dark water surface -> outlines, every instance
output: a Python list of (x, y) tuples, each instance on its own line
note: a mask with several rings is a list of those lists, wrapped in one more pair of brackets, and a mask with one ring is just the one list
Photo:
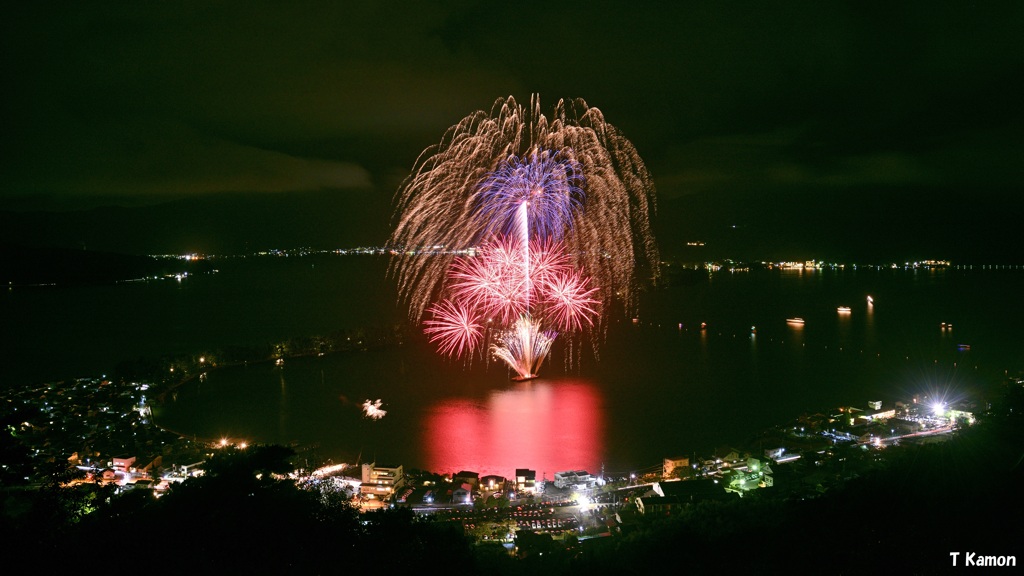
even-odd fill
[(121, 361), (200, 352), (224, 347), (268, 344), (294, 337), (330, 333), (337, 330), (393, 322), (402, 317), (394, 302), (394, 288), (385, 280), (386, 258), (374, 256), (317, 256), (300, 258), (236, 258), (212, 260), (218, 273), (192, 276), (179, 281), (173, 279), (94, 286), (15, 288), (3, 291), (0, 301), (4, 345), (0, 349), (0, 381), (7, 383), (36, 382), (100, 374), (113, 370)]
[[(211, 371), (205, 381), (186, 384), (155, 415), (161, 425), (198, 437), (315, 445), (320, 455), (339, 461), (371, 460), (445, 472), (466, 469), (509, 476), (523, 466), (547, 475), (572, 467), (617, 474), (658, 466), (663, 457), (706, 453), (717, 446), (742, 442), (770, 425), (786, 422), (805, 411), (927, 394), (949, 399), (990, 393), (1006, 374), (1024, 369), (1024, 314), (1018, 304), (1024, 285), (1022, 271), (849, 270), (841, 271), (720, 273), (647, 294), (637, 321), (613, 321), (597, 362), (588, 356), (568, 368), (560, 349), (546, 362), (540, 379), (514, 384), (500, 365), (477, 362), (469, 368), (438, 358), (421, 339), (398, 347), (287, 361), (286, 366), (254, 365)], [(4, 295), (4, 379), (19, 381), (98, 374), (124, 359), (275, 340), (401, 320), (381, 259), (368, 257), (328, 257), (225, 262), (219, 274), (176, 281), (85, 288), (14, 290)], [(363, 417), (361, 403), (380, 398), (387, 414), (377, 421)], [(794, 316), (806, 320), (802, 327), (785, 322)], [(850, 314), (838, 314), (837, 306), (850, 306)]]

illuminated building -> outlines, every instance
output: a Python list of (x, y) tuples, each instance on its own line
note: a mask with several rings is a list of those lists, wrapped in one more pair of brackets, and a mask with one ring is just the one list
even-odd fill
[(453, 476), (452, 482), (457, 485), (464, 483), (469, 484), (473, 490), (478, 490), (480, 486), (480, 480), (479, 473), (464, 470), (457, 473)]
[(734, 466), (742, 461), (742, 457), (740, 451), (736, 449), (728, 447), (723, 447), (715, 450), (714, 455), (716, 463), (723, 466)]
[(503, 477), (495, 475), (488, 475), (481, 478), (480, 485), (482, 488), (490, 491), (503, 491), (506, 484), (506, 479)]
[(862, 420), (866, 422), (883, 421), (895, 417), (895, 408), (882, 408), (880, 402), (870, 403), (871, 409), (857, 415), (856, 420), (860, 421)]
[(402, 465), (395, 466), (377, 465), (373, 463), (364, 463), (361, 467), (361, 494), (370, 495), (384, 499), (390, 496), (396, 489), (404, 483), (404, 474)]
[(467, 504), (472, 503), (472, 499), (474, 491), (473, 485), (468, 482), (461, 482), (452, 492), (452, 503), (457, 504)]
[(757, 459), (748, 457), (746, 470), (732, 470), (722, 475), (726, 482), (725, 487), (726, 492), (734, 492), (741, 495), (745, 492), (754, 489), (772, 487), (774, 483), (771, 468), (768, 464), (763, 464)]
[(122, 457), (113, 457), (110, 467), (119, 472), (130, 472), (136, 460), (136, 457), (120, 456)]
[(954, 422), (960, 420), (965, 421), (969, 425), (973, 425), (976, 420), (974, 415), (972, 412), (954, 409), (950, 409), (948, 415), (950, 420)]
[(689, 468), (690, 462), (688, 457), (678, 457), (676, 458), (665, 458), (663, 462), (663, 478), (668, 478), (672, 477), (676, 470), (680, 468)]
[(536, 478), (536, 471), (528, 469), (516, 469), (515, 474), (516, 490), (525, 492), (534, 493), (537, 491)]
[(557, 488), (563, 489), (567, 488), (580, 489), (588, 489), (594, 487), (596, 480), (586, 471), (579, 470), (577, 471), (571, 471), (555, 472), (554, 483)]

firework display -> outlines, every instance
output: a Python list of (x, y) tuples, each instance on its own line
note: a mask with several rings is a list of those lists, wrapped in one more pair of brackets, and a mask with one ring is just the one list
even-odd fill
[(657, 251), (648, 221), (655, 197), (648, 172), (631, 144), (582, 100), (558, 102), (550, 119), (540, 113), (539, 101), (535, 96), (526, 110), (511, 97), (497, 100), (490, 114), (477, 111), (449, 129), (439, 144), (424, 151), (396, 197), (396, 224), (390, 240), (395, 255), (390, 270), (398, 279), (400, 296), (409, 306), (410, 318), (423, 324), (425, 333), (444, 355), (468, 358), (485, 349), (524, 379), (534, 377), (559, 333), (596, 333), (604, 311), (615, 303), (629, 312), (635, 305), (640, 270), (653, 277), (657, 272)]
[(365, 417), (375, 420), (379, 420), (385, 416), (388, 411), (381, 409), (382, 404), (382, 400), (378, 399), (374, 401), (367, 399), (362, 405), (362, 409)]

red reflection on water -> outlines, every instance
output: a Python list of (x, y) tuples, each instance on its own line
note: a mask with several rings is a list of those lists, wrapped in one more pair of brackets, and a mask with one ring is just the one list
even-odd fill
[(514, 384), (508, 389), (492, 391), (483, 401), (460, 398), (446, 399), (428, 409), (424, 422), (426, 429), (422, 439), (428, 470), (443, 473), (470, 470), (485, 475), (492, 474), (512, 478), (517, 467), (536, 470), (539, 478), (546, 476), (550, 480), (555, 472), (567, 470), (586, 470), (595, 475), (600, 472), (604, 442), (605, 419), (600, 395), (590, 382), (577, 379), (533, 380)]

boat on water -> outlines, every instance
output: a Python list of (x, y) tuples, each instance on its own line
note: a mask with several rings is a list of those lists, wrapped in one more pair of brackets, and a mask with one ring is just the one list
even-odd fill
[(958, 350), (963, 351), (969, 351), (971, 347), (967, 344), (959, 344), (958, 346)]
[(836, 310), (840, 313), (849, 313), (851, 312), (851, 308), (847, 306), (839, 306)]
[(803, 325), (805, 322), (803, 318), (796, 317), (794, 318), (788, 318), (786, 322), (790, 324)]

